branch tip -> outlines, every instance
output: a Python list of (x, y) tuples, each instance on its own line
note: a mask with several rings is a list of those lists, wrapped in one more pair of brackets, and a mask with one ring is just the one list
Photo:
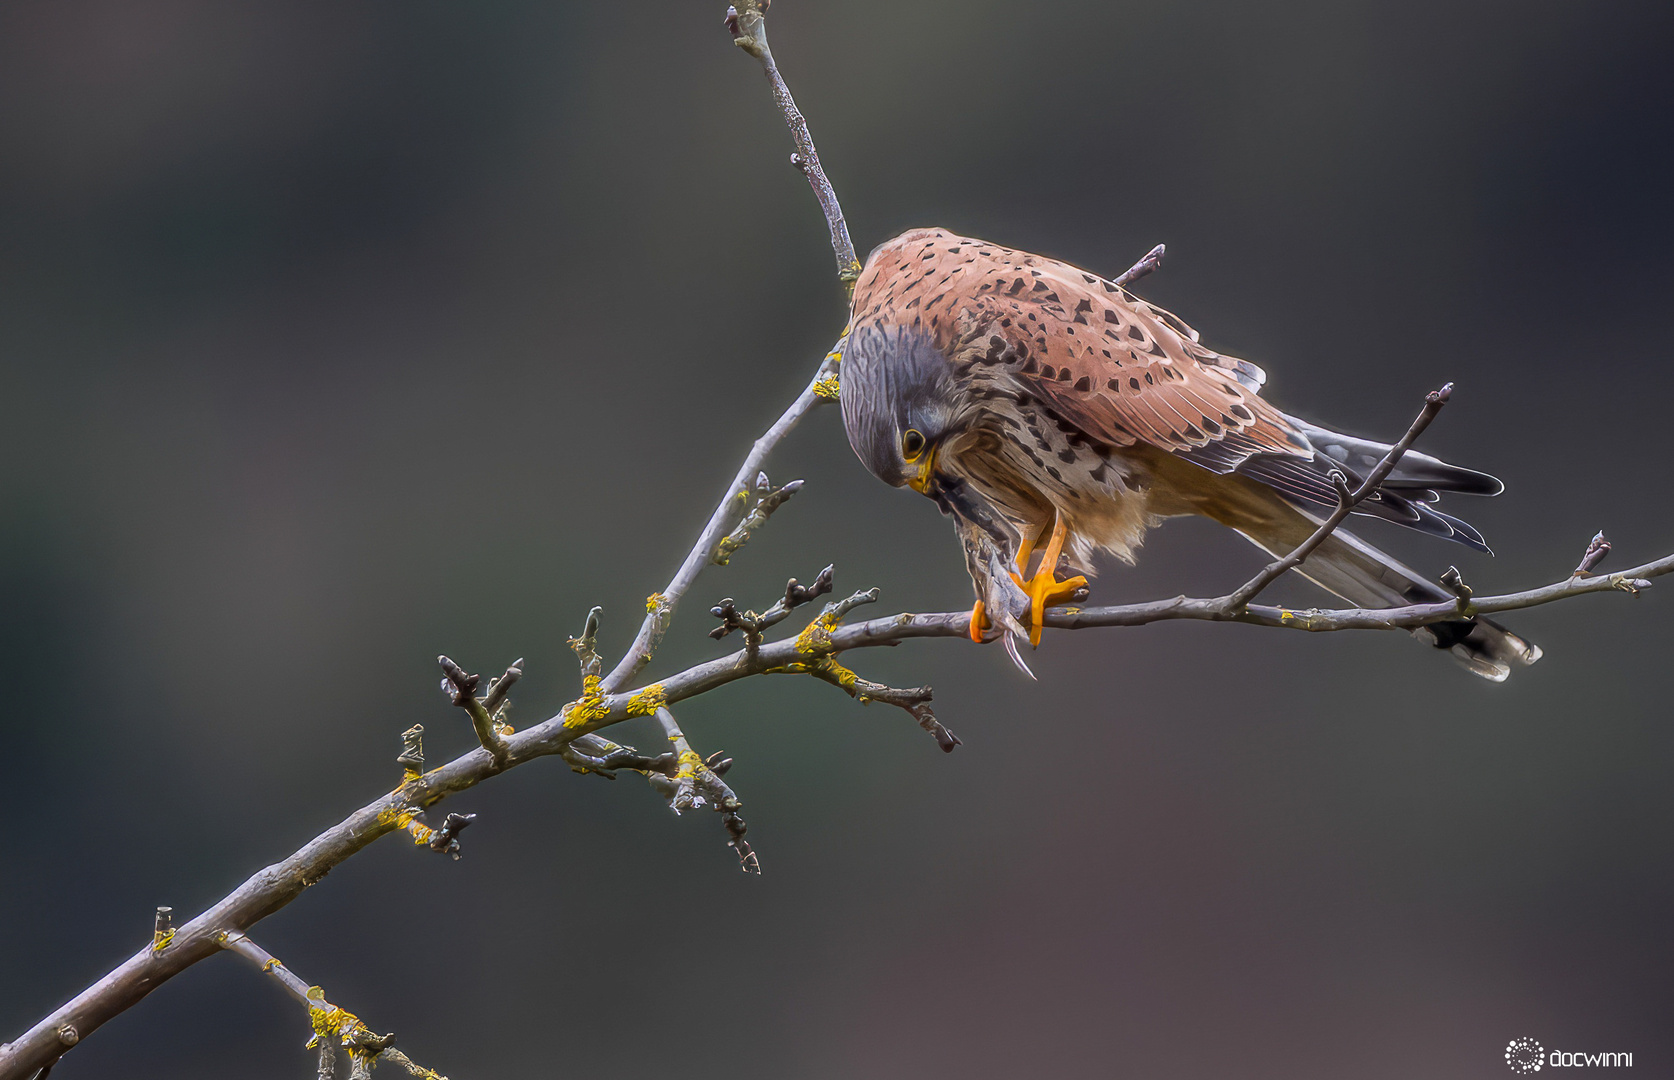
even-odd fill
[(402, 766), (410, 778), (421, 775), (424, 771), (425, 759), (423, 754), (422, 739), (424, 728), (422, 724), (415, 724), (402, 733), (403, 749), (396, 762)]
[(446, 854), (456, 861), (461, 857), (460, 845), (458, 837), (461, 832), (475, 821), (477, 815), (473, 813), (465, 814), (449, 813), (440, 829), (435, 830), (427, 845), (431, 850)]
[(169, 906), (158, 906), (155, 912), (153, 941), (151, 948), (154, 955), (166, 949), (173, 940), (176, 932), (173, 923), (173, 909)]
[(1165, 244), (1158, 244), (1139, 260), (1115, 279), (1114, 284), (1124, 287), (1138, 281), (1160, 268), (1166, 251)]
[(805, 485), (802, 479), (795, 480), (775, 489), (765, 473), (758, 473), (754, 486), (758, 500), (734, 529), (717, 543), (712, 560), (717, 565), (727, 565), (731, 556), (748, 542), (754, 531), (765, 525), (770, 516)]
[(497, 679), (493, 682), (483, 700), (483, 707), (491, 714), (496, 713), (505, 702), (511, 688), (523, 673), (524, 659), (519, 658)]
[[(489, 752), (497, 766), (503, 768), (508, 761), (509, 749), (505, 737), (512, 729), (501, 720), (497, 720), (481, 699), (475, 697), (475, 691), (482, 681), (480, 675), (468, 674), (444, 654), (437, 661), (447, 675), (441, 686), (454, 705), (466, 711), (471, 719), (474, 731), (483, 749)], [(515, 664), (500, 681), (516, 681), (512, 671), (517, 671)]]
[(1592, 572), (1610, 553), (1611, 546), (1601, 529), (1590, 541), (1580, 562), (1572, 573), (1572, 578), (1589, 576)]

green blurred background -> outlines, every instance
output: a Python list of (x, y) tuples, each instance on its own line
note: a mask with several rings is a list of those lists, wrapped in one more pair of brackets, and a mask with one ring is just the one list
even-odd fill
[[(728, 44), (721, 2), (212, 4), (201, 0), (13, 0), (0, 8), (0, 646), (3, 658), (0, 1038), (19, 1032), (145, 941), (157, 903), (188, 916), (398, 780), (399, 732), (422, 721), (433, 761), (472, 746), (468, 725), (436, 692), (438, 651), (482, 672), (528, 657), (513, 719), (539, 721), (577, 693), (567, 638), (596, 603), (618, 652), (754, 437), (801, 385), (844, 321), (822, 224), (756, 64)], [(446, 804), (480, 816), (456, 864), (391, 839), (353, 859), (253, 936), (421, 1061), (453, 1076), (1498, 1077), (1512, 1036), (1564, 1050), (1624, 1050), (1657, 1076), (1674, 1069), (1674, 823), (1667, 584), (1641, 599), (1593, 597), (1506, 620), (1548, 650), (1542, 665), (1491, 687), (1398, 635), (1306, 635), (1186, 623), (1046, 637), (1030, 685), (994, 650), (943, 640), (853, 657), (868, 677), (935, 684), (938, 711), (966, 745), (947, 757), (897, 710), (862, 707), (813, 680), (754, 680), (680, 710), (700, 750), (727, 749), (766, 874), (740, 875), (715, 814), (677, 818), (633, 776), (612, 785), (537, 762)], [(905, 227), (938, 224), (1115, 274), (1159, 241), (1169, 262), (1139, 290), (1271, 372), (1267, 396), (1285, 409), (1365, 435), (1396, 435), (1431, 387), (1459, 385), (1424, 448), (1504, 477), (1505, 497), (1453, 507), (1484, 530), (1498, 559), (1370, 523), (1360, 529), (1430, 573), (1456, 562), (1480, 591), (1558, 579), (1603, 527), (1619, 568), (1674, 549), (1666, 465), (1674, 254), (1674, 6), (1664, 3), (779, 2), (770, 31), (864, 252)], [(708, 572), (674, 626), (656, 670), (717, 654), (704, 607), (725, 594), (756, 605), (834, 561), (840, 589), (881, 586), (884, 609), (946, 610), (971, 602), (955, 538), (929, 502), (872, 480), (826, 409), (800, 429), (768, 469), (809, 485), (727, 569)], [(200, 964), (74, 1050), (53, 1077), (309, 1076), (303, 1016), (265, 980), (231, 956)], [(1111, 568), (1096, 584), (1104, 601), (1226, 590), (1258, 566), (1253, 548), (1190, 521), (1156, 532), (1137, 569)]]

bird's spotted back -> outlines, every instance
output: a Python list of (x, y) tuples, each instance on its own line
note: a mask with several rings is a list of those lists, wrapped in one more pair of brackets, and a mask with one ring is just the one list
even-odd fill
[(1000, 373), (1090, 437), (1118, 447), (1143, 443), (1186, 456), (1215, 471), (1227, 471), (1254, 454), (1304, 455), (1312, 452), (1287, 419), (1257, 396), (1265, 376), (1254, 364), (1215, 353), (1199, 344), (1196, 332), (1170, 313), (1139, 300), (1109, 280), (1061, 262), (933, 229), (918, 229), (904, 234), (874, 250), (857, 284), (853, 313), (855, 327), (909, 328), (928, 335), (961, 377), (987, 382)]

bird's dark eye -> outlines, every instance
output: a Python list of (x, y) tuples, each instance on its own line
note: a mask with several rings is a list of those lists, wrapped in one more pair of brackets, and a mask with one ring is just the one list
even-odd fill
[(926, 443), (924, 435), (915, 429), (909, 429), (902, 435), (902, 451), (904, 460), (910, 463), (916, 460), (924, 450)]

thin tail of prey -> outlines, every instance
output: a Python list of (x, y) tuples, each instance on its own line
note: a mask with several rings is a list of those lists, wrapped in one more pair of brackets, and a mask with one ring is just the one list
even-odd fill
[[(1453, 594), (1358, 537), (1339, 529), (1311, 554), (1297, 572), (1358, 607), (1381, 608), (1454, 600)], [(1414, 636), (1450, 653), (1472, 673), (1495, 682), (1505, 681), (1513, 667), (1534, 664), (1542, 655), (1539, 648), (1492, 621), (1481, 617), (1443, 622), (1413, 629)], [(1239, 529), (1248, 539), (1278, 557), (1290, 553), (1309, 536), (1317, 525), (1299, 513), (1294, 522), (1269, 522), (1259, 531)]]

